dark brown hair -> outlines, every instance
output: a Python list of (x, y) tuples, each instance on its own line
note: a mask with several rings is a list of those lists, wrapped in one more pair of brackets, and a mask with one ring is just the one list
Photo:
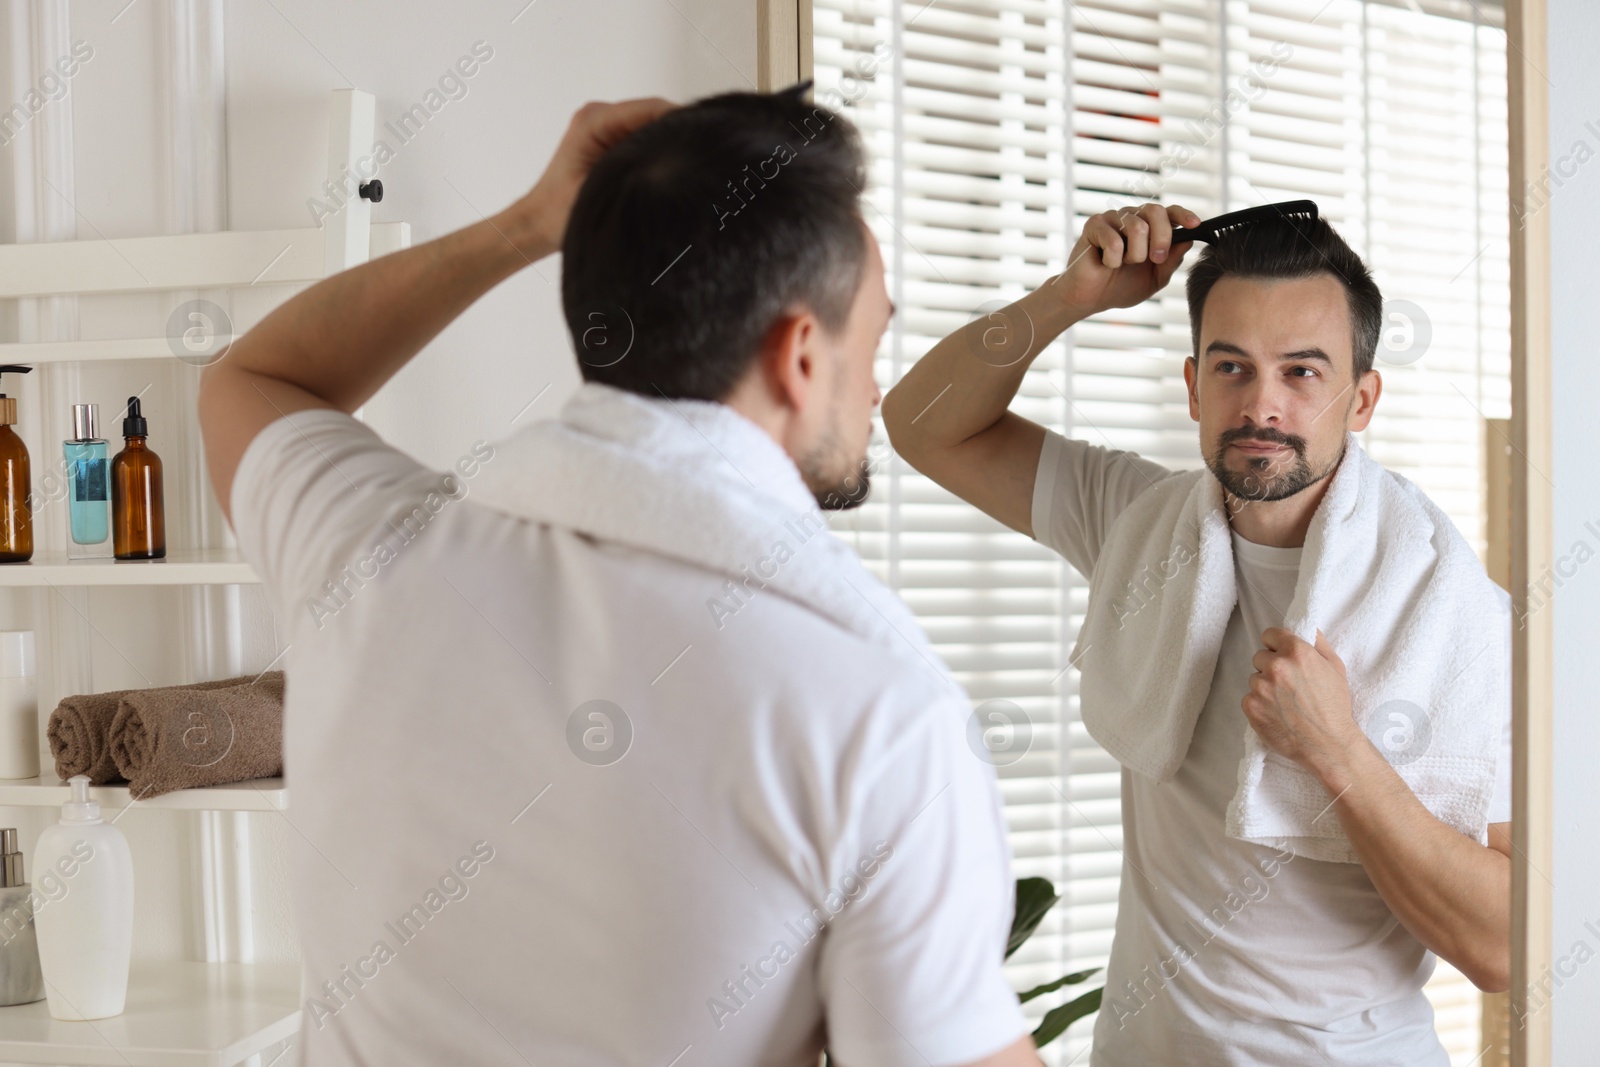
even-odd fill
[(867, 252), (858, 198), (866, 183), (864, 152), (855, 126), (835, 112), (804, 100), (804, 85), (773, 94), (738, 92), (714, 96), (666, 113), (610, 149), (594, 166), (576, 199), (563, 240), (562, 303), (584, 378), (653, 397), (723, 400), (751, 365), (766, 334), (790, 306), (806, 306), (830, 332), (842, 331), (854, 302)]
[(1230, 275), (1259, 279), (1297, 279), (1326, 273), (1339, 279), (1345, 290), (1350, 311), (1353, 377), (1358, 381), (1373, 365), (1383, 323), (1383, 298), (1365, 263), (1324, 219), (1281, 218), (1244, 227), (1206, 245), (1187, 278), (1186, 291), (1190, 317), (1194, 358), (1199, 359), (1202, 313), (1210, 290), (1220, 278)]

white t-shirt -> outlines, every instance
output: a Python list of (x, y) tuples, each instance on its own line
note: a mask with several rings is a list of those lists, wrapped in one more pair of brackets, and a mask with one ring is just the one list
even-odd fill
[[(1184, 761), (1166, 784), (1123, 768), (1121, 781), (1123, 859), (1116, 928), (1090, 1064), (1094, 1067), (1138, 1067), (1181, 1060), (1196, 1067), (1266, 1067), (1292, 1063), (1368, 1067), (1449, 1067), (1423, 987), (1437, 959), (1398, 922), (1359, 864), (1322, 862), (1226, 837), (1223, 824), (1249, 727), (1241, 706), (1265, 628), (1282, 625), (1295, 590), (1301, 550), (1256, 544), (1232, 534), (1239, 599), (1226, 629), (1211, 687)], [(1110, 450), (1050, 433), (1042, 450), (1032, 515), (1036, 538), (1088, 575), (1115, 517), (1136, 495), (1171, 471), (1132, 453)], [(1508, 707), (1489, 822), (1510, 821), (1510, 709)]]
[[(894, 662), (818, 614), (777, 594), (755, 596), (719, 631), (705, 605), (727, 580), (706, 570), (508, 516), (471, 500), (472, 479), (495, 454), (479, 442), (445, 482), (348, 416), (312, 410), (274, 421), (247, 448), (232, 488), (232, 516), (244, 554), (260, 571), (288, 647), (286, 736), (292, 900), (305, 960), (304, 1062), (313, 1067), (350, 1064), (815, 1065), (824, 1039), (844, 1067), (952, 1065), (980, 1058), (1012, 1043), (1029, 1029), (1001, 967), (1014, 894), (995, 770), (966, 747), (967, 706), (923, 666)], [(752, 423), (748, 449), (779, 448)]]

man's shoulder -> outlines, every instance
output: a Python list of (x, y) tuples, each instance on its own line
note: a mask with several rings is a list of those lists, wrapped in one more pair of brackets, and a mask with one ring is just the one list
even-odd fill
[(1126, 529), (1130, 526), (1152, 532), (1170, 533), (1170, 528), (1198, 486), (1206, 480), (1216, 479), (1208, 468), (1200, 468), (1180, 470), (1166, 470), (1158, 477), (1150, 478), (1146, 483), (1134, 486), (1123, 506), (1110, 516), (1113, 524)]
[(708, 605), (705, 612), (720, 638), (729, 639), (728, 656), (758, 664), (771, 676), (782, 676), (809, 687), (820, 685), (840, 691), (848, 690), (870, 700), (871, 694), (923, 703), (960, 694), (920, 634), (892, 634), (887, 643), (857, 633), (812, 606), (773, 590), (765, 590), (740, 602), (730, 595)]
[[(509, 578), (521, 573), (538, 584), (581, 582), (592, 598), (593, 610), (614, 612), (619, 629), (676, 633), (691, 650), (684, 659), (717, 676), (723, 691), (819, 693), (855, 705), (882, 699), (924, 706), (940, 699), (965, 699), (921, 633), (902, 633), (891, 624), (878, 639), (854, 631), (825, 612), (749, 575), (735, 576), (649, 550), (614, 543), (550, 525), (514, 519), (547, 543), (548, 550), (530, 554), (526, 543), (499, 541)], [(489, 522), (505, 518), (488, 509)]]
[(1047, 430), (1046, 440), (1053, 446), (1074, 457), (1087, 466), (1104, 470), (1131, 470), (1143, 476), (1141, 480), (1154, 484), (1172, 476), (1194, 474), (1196, 470), (1173, 468), (1136, 450), (1117, 448), (1110, 444), (1100, 444), (1053, 430)]
[(1411, 510), (1441, 550), (1448, 550), (1451, 554), (1474, 561), (1479, 557), (1453, 518), (1422, 487), (1400, 472), (1373, 462), (1396, 499), (1403, 501)]

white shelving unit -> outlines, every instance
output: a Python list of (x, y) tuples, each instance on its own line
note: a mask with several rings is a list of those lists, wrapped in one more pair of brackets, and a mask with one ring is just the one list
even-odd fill
[(298, 964), (242, 964), (169, 961), (133, 962), (125, 1010), (121, 1015), (94, 1021), (70, 1022), (51, 1019), (45, 1001), (0, 1009), (0, 1054), (9, 1062), (33, 1064), (73, 1064), (100, 1067), (230, 1067), (293, 1036), (300, 1027)]
[[(324, 227), (260, 231), (242, 231), (63, 242), (0, 245), (0, 296), (10, 298), (31, 296), (86, 295), (163, 290), (230, 288), (312, 281), (326, 277), (327, 237)], [(366, 239), (360, 242), (361, 261), (409, 244), (409, 224), (402, 223), (370, 225), (370, 205), (362, 199), (358, 209), (354, 200), (325, 223), (328, 229), (350, 228), (352, 211), (364, 208), (368, 218)], [(172, 356), (167, 339), (160, 338), (158, 356)], [(0, 346), (0, 353), (8, 356), (14, 348), (37, 348), (41, 345)], [(61, 342), (83, 349), (96, 341)]]
[[(131, 807), (156, 809), (198, 811), (285, 811), (288, 807), (287, 791), (282, 777), (272, 777), (203, 788), (184, 789), (154, 797), (130, 801), (130, 788), (127, 784), (90, 787), (90, 795), (107, 813)], [(51, 774), (48, 779), (40, 778), (0, 781), (0, 806), (58, 807), (69, 799), (70, 787)]]
[(119, 561), (110, 558), (72, 559), (48, 553), (38, 553), (28, 562), (0, 565), (0, 587), (61, 586), (144, 586), (167, 585), (252, 584), (260, 581), (253, 568), (234, 553), (221, 550), (170, 551), (163, 560)]
[[(374, 141), (373, 97), (352, 89), (332, 93), (328, 177), (336, 188), (350, 187), (350, 199), (319, 228), (207, 233), (104, 240), (0, 245), (0, 299), (238, 288), (256, 285), (311, 282), (410, 244), (409, 225), (402, 223), (372, 225), (369, 201), (356, 196), (351, 177)], [(0, 1062), (102, 1065), (113, 1067), (229, 1067), (291, 1038), (301, 1025), (299, 964), (136, 961), (131, 972), (125, 1013), (89, 1023), (51, 1020), (45, 1002), (0, 1008)], [(228, 586), (260, 582), (252, 567), (227, 550), (172, 551), (160, 561), (120, 562), (108, 558), (72, 559), (40, 550), (28, 563), (0, 565), (0, 588), (50, 587), (66, 591), (85, 587)], [(286, 812), (289, 797), (281, 777), (180, 791), (149, 800), (131, 800), (127, 785), (92, 787), (91, 794), (110, 813), (137, 807), (158, 810), (213, 812)], [(169, 337), (0, 344), (0, 363), (29, 365), (103, 360), (166, 360), (178, 357)], [(53, 766), (39, 779), (0, 782), (0, 806), (55, 807), (68, 799), (68, 787), (54, 778)]]

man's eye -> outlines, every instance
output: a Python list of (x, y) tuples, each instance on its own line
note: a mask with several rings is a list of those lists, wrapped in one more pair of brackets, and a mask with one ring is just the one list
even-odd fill
[(1305, 365), (1301, 365), (1291, 368), (1291, 371), (1304, 371), (1308, 372), (1307, 376), (1316, 376), (1317, 373), (1315, 368)]
[(1220, 361), (1215, 368), (1220, 372), (1225, 373), (1229, 373), (1227, 368), (1240, 366), (1235, 361)]

